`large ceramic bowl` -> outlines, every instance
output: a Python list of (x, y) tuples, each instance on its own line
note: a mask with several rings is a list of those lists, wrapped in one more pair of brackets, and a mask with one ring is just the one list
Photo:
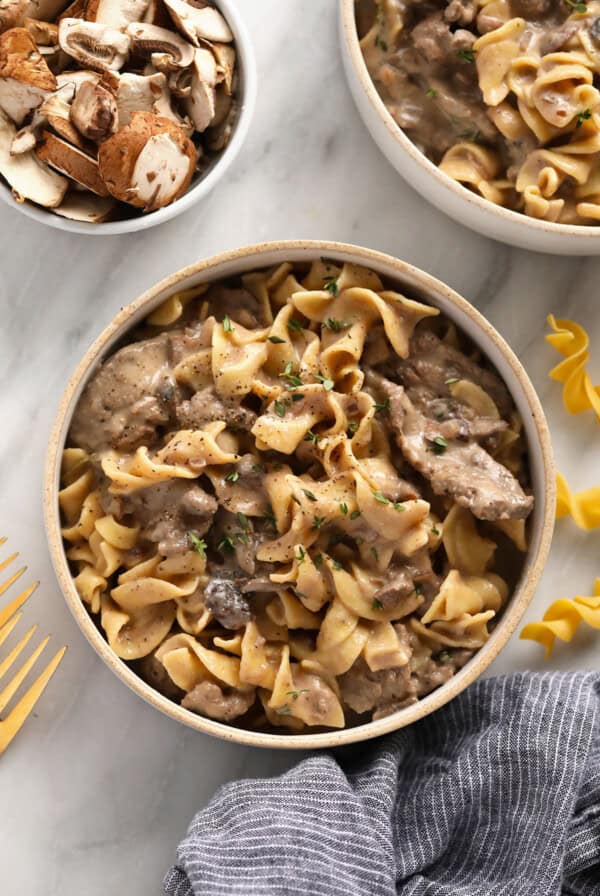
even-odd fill
[(196, 176), (185, 194), (170, 205), (145, 215), (134, 212), (131, 217), (112, 222), (94, 224), (69, 220), (29, 202), (16, 203), (7, 184), (0, 180), (0, 199), (32, 219), (60, 230), (89, 235), (114, 235), (145, 230), (167, 221), (186, 211), (206, 197), (224, 176), (237, 156), (248, 133), (256, 101), (257, 87), (256, 63), (252, 43), (234, 0), (216, 0), (216, 4), (226, 19), (234, 36), (239, 76), (239, 111), (230, 140), (223, 152), (217, 157), (206, 173)]
[[(215, 256), (179, 271), (141, 295), (133, 303), (121, 310), (84, 356), (67, 385), (50, 438), (45, 475), (45, 522), (54, 567), (67, 603), (88, 641), (109, 667), (127, 686), (168, 716), (197, 730), (240, 743), (274, 748), (306, 748), (331, 747), (372, 738), (414, 722), (448, 702), (482, 674), (509, 639), (529, 603), (544, 567), (552, 534), (555, 500), (555, 475), (549, 433), (540, 402), (522, 365), (495, 329), (468, 302), (439, 281), (411, 265), (375, 251), (344, 244), (318, 241), (286, 241), (246, 247)], [(61, 456), (73, 412), (83, 388), (99, 364), (123, 337), (171, 294), (202, 283), (289, 261), (311, 261), (321, 256), (361, 264), (396, 282), (400, 290), (439, 308), (467, 334), (493, 364), (503, 378), (522, 417), (528, 444), (535, 508), (531, 517), (530, 545), (518, 583), (487, 643), (453, 678), (419, 702), (380, 720), (333, 732), (297, 735), (260, 733), (229, 726), (195, 714), (170, 701), (147, 684), (113, 653), (76, 592), (61, 538), (58, 493)]]
[(467, 189), (444, 173), (419, 150), (397, 124), (377, 92), (366, 65), (360, 48), (355, 15), (355, 0), (339, 0), (340, 35), (343, 63), (350, 89), (360, 114), (371, 135), (392, 166), (423, 196), (433, 205), (462, 224), (484, 235), (518, 247), (554, 254), (577, 255), (600, 255), (600, 227), (549, 223), (498, 206)]

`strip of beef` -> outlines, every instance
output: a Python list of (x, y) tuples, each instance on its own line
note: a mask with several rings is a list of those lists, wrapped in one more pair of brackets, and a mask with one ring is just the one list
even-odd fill
[(404, 456), (430, 483), (435, 494), (450, 496), (460, 505), (468, 508), (479, 519), (491, 520), (527, 518), (533, 506), (533, 498), (525, 494), (515, 477), (502, 465), (497, 462), (476, 442), (439, 441), (441, 435), (439, 425), (428, 419), (413, 406), (403, 387), (372, 373), (369, 382), (390, 400), (390, 422)]
[(482, 388), (492, 399), (498, 408), (501, 417), (508, 418), (512, 410), (512, 402), (509, 392), (500, 378), (493, 372), (481, 366), (457, 349), (440, 340), (434, 333), (426, 330), (416, 332), (411, 342), (411, 352), (409, 358), (399, 363), (396, 368), (397, 376), (406, 388), (409, 396), (413, 402), (412, 389), (425, 390), (430, 397), (451, 399), (450, 385), (452, 380), (463, 379), (471, 381)]
[(264, 312), (256, 296), (245, 288), (236, 288), (219, 285), (214, 285), (206, 292), (203, 299), (209, 303), (210, 307), (216, 318), (220, 321), (227, 315), (234, 321), (249, 329), (265, 325)]
[(197, 392), (188, 400), (181, 401), (177, 406), (175, 413), (178, 424), (185, 429), (200, 429), (208, 423), (215, 421), (225, 421), (231, 428), (246, 431), (251, 429), (256, 420), (256, 414), (252, 411), (239, 404), (224, 402), (217, 394), (213, 386), (207, 386)]
[(87, 386), (77, 406), (70, 429), (70, 438), (72, 443), (89, 451), (98, 451), (111, 447), (131, 452), (141, 444), (151, 445), (155, 440), (157, 427), (168, 422), (176, 384), (169, 363), (169, 339), (164, 333), (154, 338), (125, 346), (109, 358), (99, 369)]
[(488, 439), (507, 429), (509, 424), (501, 419), (483, 416), (479, 416), (473, 408), (451, 398), (440, 398), (428, 389), (416, 387), (406, 391), (415, 407), (422, 411), (424, 415), (438, 422), (440, 426), (440, 435), (447, 439), (475, 440), (479, 441)]
[(137, 673), (152, 687), (165, 696), (174, 701), (179, 702), (185, 694), (172, 680), (168, 674), (163, 664), (152, 653), (136, 662), (134, 667)]
[(358, 713), (362, 714), (374, 709), (380, 705), (395, 701), (401, 701), (410, 695), (410, 670), (408, 665), (374, 672), (370, 670), (364, 659), (360, 657), (349, 670), (338, 678), (342, 698), (345, 704)]
[(412, 578), (408, 570), (403, 567), (397, 567), (388, 569), (388, 580), (385, 585), (375, 591), (372, 597), (374, 605), (376, 601), (385, 611), (390, 610), (398, 606), (401, 602), (415, 591), (415, 586)]
[(222, 688), (214, 682), (204, 681), (195, 686), (191, 691), (187, 693), (181, 702), (182, 706), (194, 712), (219, 721), (228, 722), (245, 714), (251, 707), (255, 700), (255, 688)]
[(112, 511), (120, 519), (130, 515), (141, 528), (141, 538), (158, 546), (159, 553), (165, 556), (181, 553), (189, 548), (189, 533), (193, 532), (199, 538), (208, 531), (218, 507), (216, 500), (197, 484), (188, 480), (173, 479), (164, 481), (116, 498), (112, 501)]

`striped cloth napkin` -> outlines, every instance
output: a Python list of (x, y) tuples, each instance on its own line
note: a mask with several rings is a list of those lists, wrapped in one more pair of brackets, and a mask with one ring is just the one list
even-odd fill
[(194, 819), (163, 886), (169, 896), (399, 896), (600, 896), (600, 672), (569, 674), (520, 674), (477, 682), (446, 707), (413, 726), (356, 750), (311, 756), (283, 776), (269, 780), (246, 780), (225, 785)]

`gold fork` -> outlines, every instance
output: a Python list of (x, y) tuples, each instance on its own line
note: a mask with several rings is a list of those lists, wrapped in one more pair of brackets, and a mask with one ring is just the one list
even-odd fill
[[(0, 718), (0, 755), (7, 748), (33, 710), (37, 702), (66, 652), (66, 647), (62, 647), (54, 656), (40, 675), (5, 718)], [(40, 584), (36, 582), (26, 588), (5, 608), (0, 610), (0, 646), (4, 643), (24, 615), (19, 609)], [(3, 712), (40, 656), (49, 640), (49, 635), (38, 646), (18, 670), (0, 693), (0, 714)], [(38, 626), (34, 624), (4, 660), (0, 660), (0, 682), (24, 649), (36, 631)], [(4, 583), (0, 584), (0, 598), (23, 574), (28, 568), (24, 566), (11, 575)], [(0, 563), (1, 573), (19, 556), (15, 553)], [(0, 547), (8, 540), (4, 537), (0, 539)]]

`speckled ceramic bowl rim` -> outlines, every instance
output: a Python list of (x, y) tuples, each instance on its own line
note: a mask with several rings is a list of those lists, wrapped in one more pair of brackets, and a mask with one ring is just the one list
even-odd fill
[[(342, 243), (310, 240), (262, 243), (219, 254), (180, 270), (151, 288), (119, 312), (86, 353), (70, 379), (60, 404), (49, 441), (44, 481), (44, 514), (51, 557), (59, 583), (71, 612), (88, 640), (110, 669), (136, 693), (165, 714), (194, 729), (242, 744), (274, 748), (303, 749), (333, 747), (373, 738), (415, 722), (445, 704), (481, 675), (508, 640), (529, 603), (544, 567), (552, 537), (555, 503), (555, 474), (550, 436), (541, 405), (529, 378), (515, 355), (498, 333), (474, 307), (443, 283), (413, 266), (377, 251)], [(503, 358), (519, 385), (525, 402), (532, 416), (536, 445), (530, 440), (530, 452), (539, 457), (540, 487), (536, 492), (536, 514), (531, 541), (536, 545), (528, 554), (528, 573), (523, 576), (489, 640), (465, 667), (445, 684), (418, 702), (388, 717), (356, 727), (318, 734), (284, 735), (264, 733), (228, 726), (192, 713), (164, 697), (147, 684), (112, 652), (77, 594), (62, 545), (57, 493), (62, 449), (75, 404), (88, 377), (97, 364), (129, 327), (144, 317), (189, 278), (201, 282), (227, 275), (227, 268), (235, 266), (237, 271), (251, 270), (288, 260), (308, 260), (322, 255), (352, 261), (372, 268), (400, 281), (410, 281), (434, 303), (441, 299), (459, 317), (466, 317), (476, 333), (485, 336)]]
[(486, 214), (502, 219), (510, 224), (525, 221), (530, 228), (541, 233), (550, 233), (577, 238), (588, 237), (597, 237), (600, 241), (600, 229), (596, 226), (557, 224), (533, 218), (495, 204), (475, 194), (445, 174), (418, 149), (395, 121), (376, 90), (368, 70), (360, 47), (355, 16), (355, 0), (340, 0), (341, 18), (344, 38), (349, 51), (353, 66), (359, 78), (361, 85), (371, 104), (400, 148), (422, 167), (441, 189), (452, 192), (459, 201), (466, 202), (477, 207)]
[(107, 236), (138, 232), (160, 225), (186, 211), (206, 197), (224, 176), (238, 155), (247, 136), (255, 108), (257, 89), (257, 78), (256, 63), (252, 41), (234, 0), (216, 0), (234, 35), (234, 44), (237, 50), (240, 70), (240, 109), (229, 143), (207, 173), (188, 189), (184, 195), (171, 204), (150, 214), (133, 217), (117, 221), (92, 224), (66, 219), (30, 202), (16, 203), (9, 186), (0, 180), (0, 199), (12, 208), (37, 222), (63, 231), (92, 236)]

